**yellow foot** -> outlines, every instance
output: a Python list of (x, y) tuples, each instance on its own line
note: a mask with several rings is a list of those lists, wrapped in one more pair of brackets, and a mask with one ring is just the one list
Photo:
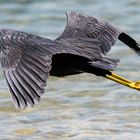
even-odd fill
[(125, 78), (122, 77), (116, 74), (111, 72), (111, 74), (110, 75), (106, 75), (105, 77), (111, 80), (123, 85), (137, 90), (140, 90), (140, 81), (134, 82)]
[(136, 81), (136, 82), (131, 83), (131, 87), (137, 90), (140, 90), (140, 81)]

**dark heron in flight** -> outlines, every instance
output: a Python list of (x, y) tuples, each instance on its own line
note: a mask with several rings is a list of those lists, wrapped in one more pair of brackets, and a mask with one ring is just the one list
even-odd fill
[(139, 46), (134, 39), (133, 39), (128, 35), (117, 28), (113, 26), (109, 23), (100, 20), (91, 16), (84, 15), (73, 12), (67, 12), (67, 24), (62, 34), (56, 39), (52, 41), (52, 40), (23, 32), (13, 30), (9, 29), (0, 29), (0, 62), (13, 100), (17, 108), (25, 108), (31, 106), (40, 101), (40, 97), (44, 92), (46, 86), (47, 80), (49, 75), (58, 77), (77, 74), (85, 72), (93, 74), (107, 78), (129, 87), (140, 90), (139, 82), (133, 82), (118, 75), (112, 72), (117, 65), (119, 61), (118, 59), (110, 58), (106, 57), (106, 53), (107, 54), (118, 39), (124, 43), (129, 47), (135, 51), (139, 56), (140, 50)]

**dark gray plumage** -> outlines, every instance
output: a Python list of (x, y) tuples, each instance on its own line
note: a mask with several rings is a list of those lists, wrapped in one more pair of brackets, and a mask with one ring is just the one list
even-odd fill
[(102, 53), (106, 54), (111, 48), (111, 46), (115, 44), (116, 40), (117, 40), (119, 35), (121, 32), (117, 27), (113, 27), (112, 25), (107, 22), (100, 21), (100, 20), (91, 16), (88, 16), (80, 14), (73, 12), (67, 12), (67, 24), (65, 29), (61, 36), (56, 39), (59, 40), (69, 38), (89, 38), (96, 39), (100, 41), (101, 41), (102, 45), (100, 46), (101, 48)]
[[(80, 14), (73, 12), (67, 12), (67, 24), (65, 29), (61, 36), (59, 36), (56, 40), (52, 41), (48, 39), (34, 35), (18, 31), (7, 29), (0, 29), (0, 58), (1, 66), (4, 72), (5, 77), (10, 90), (11, 95), (15, 104), (17, 108), (25, 108), (28, 106), (32, 106), (36, 103), (40, 101), (40, 97), (44, 92), (49, 74), (55, 76), (64, 76), (83, 72), (87, 72), (102, 76), (111, 69), (115, 68), (118, 62), (118, 59), (107, 58), (104, 56), (111, 48), (115, 43), (118, 38), (121, 40), (128, 45), (127, 40), (132, 39), (128, 35), (128, 39), (124, 39), (124, 36), (120, 30), (110, 24), (106, 22), (101, 21), (93, 17)], [(139, 46), (135, 44), (134, 50), (138, 53), (140, 51)]]

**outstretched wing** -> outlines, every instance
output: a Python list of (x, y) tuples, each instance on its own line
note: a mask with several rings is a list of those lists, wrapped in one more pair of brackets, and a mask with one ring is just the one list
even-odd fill
[(111, 49), (111, 46), (113, 46), (117, 40), (118, 39), (127, 45), (132, 49), (138, 54), (140, 54), (140, 50), (139, 45), (135, 40), (125, 33), (121, 31), (116, 27), (107, 22), (102, 21), (94, 17), (76, 13), (77, 12), (68, 12), (66, 13), (67, 17), (67, 24), (64, 31), (61, 36), (60, 36), (55, 40), (60, 40), (66, 38), (76, 38), (78, 37), (86, 39), (87, 38), (92, 38), (101, 41), (102, 45), (100, 46), (101, 50), (102, 53), (105, 54)]
[(32, 106), (36, 103), (40, 101), (40, 97), (44, 92), (48, 76), (49, 76), (49, 72), (51, 68), (51, 62), (52, 54), (58, 53), (60, 51), (55, 47), (51, 47), (57, 45), (49, 40), (40, 37), (25, 33), (11, 30), (0, 30), (0, 53), (1, 51), (0, 58), (1, 66), (2, 66), (6, 80), (10, 90), (11, 95), (15, 104), (17, 108), (25, 108), (28, 106)]
[(112, 45), (114, 45), (120, 33), (120, 30), (117, 29), (107, 22), (100, 21), (100, 20), (91, 16), (88, 16), (80, 14), (73, 12), (68, 12), (66, 13), (67, 17), (67, 24), (64, 31), (61, 36), (57, 38), (57, 40), (61, 40), (63, 38), (78, 38), (76, 37), (85, 38), (91, 38), (96, 39), (102, 42), (101, 49), (102, 53), (106, 53), (110, 50)]

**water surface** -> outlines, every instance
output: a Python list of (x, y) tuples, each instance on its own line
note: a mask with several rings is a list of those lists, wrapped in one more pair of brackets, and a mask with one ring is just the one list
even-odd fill
[[(106, 140), (140, 140), (140, 92), (127, 88), (103, 78), (88, 74), (84, 74), (62, 78), (49, 77), (48, 87), (40, 103), (33, 108), (21, 111), (15, 109), (8, 91), (8, 89), (1, 71), (0, 76), (0, 139), (5, 140), (25, 140), (29, 139), (46, 140)], [(66, 23), (65, 11), (71, 10), (92, 15), (102, 19), (107, 20), (121, 28), (124, 31), (128, 33), (135, 38), (140, 43), (140, 0), (98, 0), (69, 0), (71, 1), (63, 0), (24, 0), (20, 1), (16, 0), (0, 0), (0, 28), (10, 28), (35, 34), (52, 39), (56, 38), (63, 30)], [(140, 78), (139, 70), (140, 62), (140, 57), (136, 56), (132, 51), (123, 44), (118, 41), (111, 51), (110, 56), (122, 59), (116, 71), (116, 72), (128, 78), (135, 80), (139, 80)]]

